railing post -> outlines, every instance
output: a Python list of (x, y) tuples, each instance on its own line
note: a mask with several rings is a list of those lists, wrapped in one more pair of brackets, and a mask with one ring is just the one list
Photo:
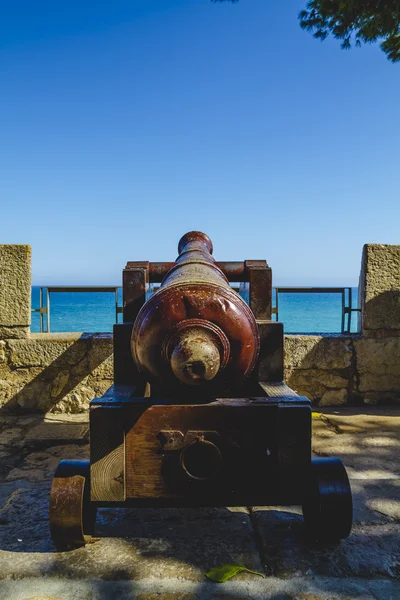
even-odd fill
[(115, 322), (118, 323), (118, 313), (118, 287), (116, 287), (115, 290), (115, 311), (116, 318)]
[(352, 288), (350, 287), (348, 288), (349, 292), (349, 307), (348, 326), (348, 333), (351, 333), (351, 325), (352, 307)]
[(48, 288), (46, 288), (46, 317), (47, 333), (50, 333), (50, 293)]
[(39, 289), (39, 323), (40, 333), (43, 333), (43, 311), (42, 313), (43, 305), (43, 289), (41, 286)]
[(344, 334), (345, 328), (345, 292), (343, 287), (341, 294), (342, 304), (341, 329), (341, 333)]

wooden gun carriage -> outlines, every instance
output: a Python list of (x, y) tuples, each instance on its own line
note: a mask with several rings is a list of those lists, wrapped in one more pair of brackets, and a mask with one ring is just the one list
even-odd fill
[[(190, 507), (211, 506), (302, 505), (306, 528), (311, 536), (322, 541), (336, 541), (349, 535), (352, 522), (352, 497), (346, 471), (338, 458), (311, 458), (311, 408), (309, 399), (298, 395), (283, 382), (283, 325), (272, 320), (272, 273), (265, 260), (215, 263), (211, 240), (202, 232), (190, 232), (180, 239), (176, 263), (128, 262), (123, 274), (123, 323), (114, 325), (114, 384), (104, 396), (92, 401), (90, 407), (90, 461), (62, 460), (55, 472), (50, 499), (50, 530), (56, 546), (73, 546), (87, 544), (93, 536), (97, 507)], [(248, 282), (249, 305), (230, 287), (231, 282)], [(146, 288), (153, 283), (162, 283), (146, 303)]]

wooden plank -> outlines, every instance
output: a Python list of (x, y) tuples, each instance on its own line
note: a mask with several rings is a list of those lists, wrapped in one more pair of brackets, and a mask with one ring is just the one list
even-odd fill
[(311, 405), (306, 406), (302, 405), (297, 406), (295, 405), (290, 406), (283, 403), (279, 406), (278, 413), (277, 424), (278, 456), (279, 487), (284, 498), (290, 498), (297, 494), (300, 489), (303, 495), (306, 490), (308, 479), (305, 475), (305, 471), (304, 467), (311, 464)]
[(270, 320), (272, 315), (272, 270), (267, 264), (265, 260), (246, 260), (245, 263), (249, 284), (249, 305), (254, 315), (257, 320)]
[[(183, 496), (217, 496), (233, 494), (237, 500), (241, 493), (248, 498), (252, 491), (258, 490), (267, 484), (267, 474), (277, 457), (275, 425), (277, 404), (269, 405), (267, 399), (257, 398), (255, 402), (244, 399), (222, 400), (205, 405), (154, 405), (146, 409), (126, 433), (126, 498), (179, 498)], [(167, 430), (180, 431), (184, 435), (193, 430), (217, 431), (224, 454), (224, 475), (202, 488), (194, 486), (181, 489), (177, 462), (179, 454), (165, 453), (160, 442), (160, 432)]]
[(260, 351), (256, 366), (252, 375), (253, 381), (274, 382), (283, 380), (284, 376), (284, 347), (283, 324), (275, 321), (257, 321), (260, 338)]
[(120, 324), (115, 324), (113, 328), (114, 350), (113, 361), (114, 359), (114, 381), (116, 385), (131, 385), (135, 386), (140, 385), (142, 379), (136, 366), (132, 356), (131, 345), (131, 340), (133, 324), (131, 323), (124, 323)]
[(106, 406), (91, 404), (90, 415), (90, 454), (91, 458), (90, 467), (91, 501), (108, 501), (113, 502), (125, 500), (125, 481), (124, 468), (125, 464), (124, 455), (124, 429), (122, 421), (121, 405), (115, 402), (111, 405)]
[[(102, 398), (118, 399), (125, 398), (133, 398), (139, 394), (137, 390), (137, 386), (126, 385), (120, 384), (113, 384), (105, 393)], [(99, 399), (94, 399), (97, 400)]]
[[(243, 261), (231, 261), (227, 262), (215, 262), (216, 266), (221, 269), (224, 274), (230, 282), (244, 282), (248, 281), (248, 275)], [(149, 283), (160, 283), (166, 275), (170, 269), (176, 266), (177, 262), (149, 262)], [(126, 269), (135, 269), (138, 263), (130, 261), (126, 264)]]
[(272, 397), (276, 398), (279, 397), (298, 396), (295, 391), (294, 391), (289, 387), (282, 381), (278, 381), (276, 382), (259, 382), (260, 387), (264, 390), (268, 397)]
[(123, 270), (123, 322), (134, 322), (140, 309), (145, 304), (146, 287), (146, 283), (148, 283), (148, 262), (146, 263), (136, 263), (136, 267)]

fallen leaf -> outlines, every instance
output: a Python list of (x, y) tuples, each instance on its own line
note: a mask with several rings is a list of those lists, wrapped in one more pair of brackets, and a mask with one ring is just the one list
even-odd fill
[(263, 574), (255, 571), (253, 571), (242, 565), (227, 564), (219, 567), (215, 567), (211, 569), (206, 573), (206, 577), (213, 581), (221, 583), (226, 581), (230, 579), (238, 574), (242, 572), (246, 572), (263, 577)]

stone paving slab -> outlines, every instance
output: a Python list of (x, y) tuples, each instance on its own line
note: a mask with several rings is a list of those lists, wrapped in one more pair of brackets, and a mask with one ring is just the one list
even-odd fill
[(389, 479), (385, 480), (381, 479), (374, 480), (362, 479), (350, 479), (353, 498), (353, 522), (356, 524), (379, 524), (388, 523), (396, 521), (400, 522), (400, 479)]
[[(359, 480), (350, 480), (353, 500), (353, 526), (358, 525), (372, 525), (393, 524), (400, 523), (400, 480)], [(285, 512), (290, 519), (296, 515), (302, 518), (302, 510), (300, 506), (280, 507), (276, 506), (264, 507), (259, 507), (255, 506), (250, 508), (251, 514), (258, 513), (263, 513), (267, 514), (271, 511), (275, 513), (277, 518), (285, 519)]]
[(67, 442), (73, 440), (87, 440), (89, 435), (89, 423), (87, 422), (72, 421), (63, 422), (59, 420), (51, 419), (46, 419), (30, 428), (25, 437), (25, 442), (31, 444), (35, 442), (42, 445), (47, 442), (53, 444)]
[(398, 600), (400, 596), (400, 583), (379, 579), (371, 581), (351, 578), (342, 579), (314, 577), (310, 576), (281, 580), (275, 577), (259, 578), (243, 581), (240, 574), (236, 579), (220, 584), (205, 581), (196, 583), (182, 581), (177, 584), (177, 580), (152, 578), (146, 581), (107, 581), (95, 579), (79, 580), (69, 580), (67, 586), (64, 578), (27, 578), (23, 580), (12, 580), (0, 581), (0, 598), (6, 600)]
[(255, 527), (261, 544), (261, 552), (264, 568), (267, 573), (280, 577), (302, 576), (309, 575), (333, 577), (382, 577), (395, 578), (400, 576), (400, 528), (392, 524), (380, 525), (354, 525), (350, 537), (337, 544), (327, 545), (313, 544), (306, 539), (302, 516), (289, 510), (254, 510)]
[[(329, 421), (338, 426), (339, 431), (343, 433), (360, 433), (364, 434), (368, 432), (379, 431), (377, 432), (390, 431), (394, 433), (399, 432), (400, 424), (400, 407), (396, 406), (364, 406), (360, 407), (340, 407), (340, 409), (333, 407), (325, 407), (322, 414), (323, 418), (325, 418), (325, 422)], [(313, 424), (315, 427), (315, 420)]]
[[(41, 600), (99, 599), (182, 600), (239, 598), (298, 600), (400, 599), (400, 480), (399, 467), (400, 409), (374, 407), (367, 410), (363, 407), (358, 410), (328, 411), (314, 415), (313, 447), (317, 455), (334, 455), (343, 459), (350, 475), (354, 501), (354, 525), (352, 535), (337, 546), (322, 547), (307, 541), (300, 507), (277, 507), (182, 509), (100, 509), (95, 531), (101, 540), (86, 547), (67, 552), (56, 552), (49, 535), (47, 514), (51, 481), (59, 459), (88, 458), (87, 417), (54, 416), (49, 419), (38, 416), (10, 417), (0, 415), (0, 600)], [(245, 573), (224, 584), (212, 584), (205, 579), (205, 573), (210, 567), (236, 562), (266, 574), (266, 580)]]
[(64, 444), (42, 449), (35, 449), (24, 456), (20, 463), (10, 469), (6, 477), (6, 481), (21, 480), (40, 483), (46, 481), (51, 481), (54, 475), (55, 470), (59, 462), (66, 457), (73, 459), (83, 460), (89, 458), (89, 448), (87, 444)]
[[(312, 571), (322, 575), (389, 576), (400, 575), (400, 529), (391, 515), (378, 512), (364, 504), (365, 497), (373, 503), (370, 486), (358, 481), (359, 489), (353, 491), (355, 508), (353, 533), (350, 538), (331, 548), (310, 545), (306, 539), (300, 507), (253, 507), (249, 516), (245, 510), (232, 512), (228, 509), (100, 509), (95, 534), (101, 536), (100, 541), (85, 548), (63, 553), (55, 553), (48, 531), (47, 512), (50, 485), (17, 487), (16, 482), (8, 482), (10, 496), (0, 513), (2, 548), (5, 552), (0, 552), (0, 575), (28, 576), (37, 573), (56, 574), (61, 570), (72, 577), (98, 576), (107, 577), (114, 573), (139, 579), (147, 576), (154, 567), (162, 578), (171, 576), (171, 571), (186, 579), (200, 580), (211, 566), (228, 563), (244, 564), (254, 570), (262, 569), (256, 545), (258, 537), (264, 570), (272, 576)], [(374, 490), (377, 498), (394, 494), (379, 483)], [(121, 572), (121, 562), (130, 565)], [(382, 552), (386, 559), (382, 563)], [(257, 536), (253, 536), (253, 526)], [(185, 562), (190, 558), (190, 566)]]
[(351, 479), (396, 479), (400, 477), (400, 407), (374, 408), (363, 407), (358, 410), (347, 408), (340, 411), (328, 409), (322, 413), (314, 413), (313, 424), (313, 451), (316, 456), (338, 456), (344, 463)]
[[(47, 515), (29, 514), (33, 522), (17, 529), (13, 522), (8, 529), (8, 535), (2, 539), (0, 557), (0, 577), (27, 577), (39, 574), (49, 576), (63, 576), (74, 579), (93, 577), (108, 579), (144, 579), (152, 575), (160, 578), (171, 577), (194, 581), (202, 581), (207, 570), (213, 566), (227, 563), (242, 564), (253, 570), (262, 570), (249, 515), (241, 513), (220, 514), (224, 509), (215, 510), (214, 515), (189, 515), (188, 520), (183, 510), (182, 519), (178, 521), (174, 515), (158, 514), (158, 519), (146, 522), (137, 516), (135, 521), (130, 519), (128, 510), (113, 511), (111, 516), (105, 511), (99, 516), (96, 533), (102, 536), (100, 540), (85, 547), (66, 552), (56, 552), (49, 538)], [(43, 506), (49, 502), (43, 495), (36, 491), (20, 492), (25, 495), (26, 504)], [(14, 497), (20, 508), (23, 504), (22, 499)]]

